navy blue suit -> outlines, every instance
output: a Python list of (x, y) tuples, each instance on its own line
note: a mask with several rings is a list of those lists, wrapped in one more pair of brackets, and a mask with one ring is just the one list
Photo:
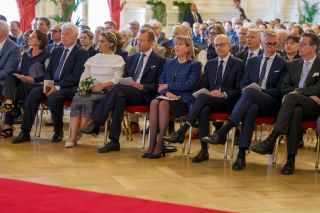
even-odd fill
[[(253, 89), (246, 89), (239, 100), (236, 104), (228, 120), (237, 125), (242, 121), (241, 128), (242, 130), (240, 134), (239, 143), (239, 147), (249, 147), (250, 145), (255, 123), (255, 120), (258, 115), (265, 116), (275, 116), (280, 108), (282, 95), (281, 90), (281, 84), (286, 71), (286, 61), (278, 55), (276, 55), (271, 66), (267, 77), (266, 88), (260, 91)], [(242, 85), (242, 89), (252, 83), (257, 83), (258, 85), (259, 80), (260, 66), (263, 56), (264, 55), (260, 55), (249, 59), (246, 65)]]
[[(221, 91), (226, 93), (227, 97), (226, 99), (214, 97), (204, 94), (198, 96), (189, 113), (186, 120), (192, 125), (199, 119), (199, 133), (200, 138), (207, 136), (209, 133), (209, 114), (215, 112), (228, 112), (230, 113), (240, 96), (240, 85), (243, 74), (244, 64), (241, 60), (234, 57), (230, 55), (225, 68), (223, 75), (221, 87)], [(202, 87), (210, 91), (214, 90), (215, 88), (217, 73), (218, 62), (218, 58), (208, 61), (205, 67), (204, 75), (202, 83)], [(201, 149), (205, 151), (207, 148), (207, 143), (201, 142)]]
[[(191, 11), (187, 13), (184, 19), (184, 21), (188, 22), (190, 24), (191, 28), (195, 22), (194, 16), (193, 15)], [(201, 16), (197, 11), (196, 13), (198, 20), (198, 22), (201, 23), (203, 22)]]
[[(111, 141), (118, 142), (120, 137), (121, 129), (121, 124), (124, 112), (125, 105), (143, 105), (148, 106), (150, 102), (157, 94), (157, 88), (159, 80), (160, 75), (165, 61), (165, 59), (152, 52), (149, 57), (144, 69), (139, 83), (143, 85), (143, 90), (139, 90), (131, 86), (124, 85), (120, 84), (115, 85), (111, 91), (107, 93), (105, 97), (100, 101), (96, 104), (90, 116), (96, 125), (103, 125), (111, 112), (112, 120), (110, 128), (110, 132), (109, 137)], [(140, 57), (140, 52), (132, 56), (128, 57), (124, 70), (124, 77), (133, 77)]]
[(1, 93), (4, 82), (4, 79), (9, 75), (16, 71), (20, 61), (21, 55), (19, 46), (11, 40), (7, 39), (4, 44), (0, 52), (0, 95)]
[[(21, 128), (24, 132), (30, 132), (36, 114), (39, 106), (42, 100), (47, 100), (49, 108), (51, 112), (54, 123), (54, 132), (61, 132), (63, 129), (63, 101), (68, 100), (72, 100), (78, 86), (81, 74), (84, 70), (84, 64), (89, 57), (88, 52), (76, 44), (73, 48), (66, 60), (62, 69), (59, 82), (55, 82), (55, 85), (60, 87), (60, 90), (53, 93), (47, 97), (43, 92), (43, 88), (39, 87), (32, 89), (29, 94), (26, 102), (25, 111), (22, 123)], [(55, 72), (59, 64), (60, 59), (64, 50), (65, 49), (61, 47), (56, 47), (52, 52), (49, 63), (45, 72), (44, 79), (47, 80), (52, 80)]]

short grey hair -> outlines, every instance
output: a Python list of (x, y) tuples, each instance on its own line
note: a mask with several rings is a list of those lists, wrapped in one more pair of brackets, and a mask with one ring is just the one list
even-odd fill
[(4, 33), (6, 37), (8, 37), (9, 31), (9, 27), (7, 23), (5, 21), (1, 20), (0, 21), (0, 30)]
[(265, 31), (261, 33), (262, 39), (262, 40), (266, 40), (264, 39), (269, 36), (275, 37), (278, 37), (278, 33), (277, 35), (276, 31), (270, 29), (266, 29)]
[(278, 35), (283, 34), (285, 35), (286, 38), (289, 34), (289, 32), (287, 30), (283, 29), (277, 29), (276, 32)]
[(153, 26), (154, 25), (159, 25), (161, 29), (162, 27), (162, 26), (161, 22), (160, 22), (155, 19), (151, 19), (149, 22), (149, 24)]
[(125, 29), (121, 31), (121, 34), (129, 38), (129, 40), (133, 38), (133, 32), (132, 34), (131, 30), (127, 29)]
[(66, 23), (65, 23), (61, 26), (61, 30), (68, 29), (72, 30), (72, 31), (76, 36), (78, 39), (79, 33), (77, 26), (69, 22), (68, 22)]
[(261, 40), (261, 33), (259, 29), (255, 28), (249, 28), (248, 33), (250, 32), (255, 33), (256, 33), (257, 37)]

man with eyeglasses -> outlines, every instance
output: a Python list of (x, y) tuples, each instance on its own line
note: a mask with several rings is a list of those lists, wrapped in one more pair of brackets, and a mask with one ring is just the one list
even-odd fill
[(61, 41), (61, 25), (59, 24), (57, 24), (53, 26), (52, 27), (50, 30), (50, 34), (52, 39), (52, 43), (48, 45), (48, 51), (51, 53), (53, 50), (54, 49), (58, 47), (63, 47), (63, 45)]
[[(243, 61), (232, 56), (229, 52), (231, 45), (229, 38), (225, 35), (218, 35), (215, 39), (214, 44), (218, 57), (208, 61), (205, 67), (204, 77), (202, 83), (203, 87), (210, 91), (210, 94), (202, 94), (198, 96), (189, 113), (186, 119), (186, 123), (176, 132), (163, 139), (170, 142), (178, 142), (183, 143), (185, 134), (190, 127), (195, 124), (196, 121), (199, 120), (199, 134), (200, 138), (209, 134), (209, 114), (215, 112), (226, 113), (230, 113), (240, 96), (240, 83), (242, 78), (244, 66)], [(209, 156), (207, 143), (201, 141), (201, 150), (192, 160), (193, 163), (199, 163), (209, 159)]]
[(236, 57), (243, 60), (245, 64), (249, 58), (260, 55), (263, 53), (261, 49), (260, 50), (261, 40), (261, 34), (259, 30), (257, 29), (249, 29), (249, 30), (246, 36), (246, 46), (248, 47), (234, 55)]
[(264, 49), (264, 54), (256, 57), (249, 58), (245, 67), (244, 75), (242, 85), (242, 96), (236, 104), (225, 125), (214, 134), (201, 139), (205, 142), (213, 144), (225, 144), (226, 137), (229, 131), (241, 123), (241, 132), (239, 138), (239, 151), (235, 162), (231, 168), (235, 171), (240, 171), (246, 166), (245, 155), (250, 145), (255, 125), (255, 120), (258, 115), (263, 116), (275, 116), (279, 109), (281, 104), (281, 100), (282, 96), (280, 88), (283, 77), (286, 71), (286, 61), (278, 55), (276, 54), (278, 41), (278, 37), (275, 31), (271, 30), (265, 30), (262, 34), (262, 45)]
[(290, 175), (294, 173), (295, 167), (295, 159), (298, 149), (301, 131), (300, 127), (302, 120), (307, 120), (316, 121), (320, 114), (320, 63), (320, 59), (317, 55), (317, 50), (319, 46), (319, 39), (315, 33), (303, 33), (299, 41), (299, 54), (302, 58), (288, 62), (288, 71), (283, 81), (282, 88), (282, 93), (285, 94), (281, 108), (278, 114), (277, 119), (272, 132), (264, 141), (250, 148), (250, 150), (260, 154), (272, 154), (277, 138), (282, 134), (287, 134), (287, 161), (281, 172), (283, 175)]

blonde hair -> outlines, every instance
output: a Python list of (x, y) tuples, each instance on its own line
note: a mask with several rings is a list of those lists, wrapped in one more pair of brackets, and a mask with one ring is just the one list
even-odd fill
[(189, 52), (187, 54), (187, 60), (191, 60), (195, 58), (194, 49), (194, 45), (192, 39), (188, 36), (177, 36), (175, 39), (175, 44), (178, 41), (182, 41), (187, 45), (185, 46), (189, 47)]
[(111, 45), (110, 49), (111, 50), (114, 52), (116, 51), (117, 47), (117, 39), (116, 35), (112, 32), (102, 32), (101, 35), (102, 36), (106, 38), (106, 40), (110, 43), (112, 43), (112, 47)]

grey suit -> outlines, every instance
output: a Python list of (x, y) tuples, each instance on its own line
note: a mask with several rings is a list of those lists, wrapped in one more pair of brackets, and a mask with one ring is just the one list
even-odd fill
[(13, 73), (17, 68), (20, 61), (20, 57), (21, 57), (19, 46), (15, 43), (9, 39), (7, 39), (4, 44), (0, 52), (0, 95), (3, 86), (4, 80), (6, 76)]
[[(287, 146), (288, 154), (296, 154), (299, 143), (300, 127), (302, 120), (309, 120), (316, 121), (320, 113), (320, 106), (308, 96), (316, 96), (320, 97), (320, 58), (317, 56), (310, 70), (306, 80), (303, 88), (298, 88), (304, 60), (301, 58), (288, 63), (288, 71), (284, 79), (282, 86), (282, 91), (286, 96), (284, 101), (278, 114), (274, 130), (288, 135), (288, 139)], [(298, 92), (292, 92), (296, 90)]]

